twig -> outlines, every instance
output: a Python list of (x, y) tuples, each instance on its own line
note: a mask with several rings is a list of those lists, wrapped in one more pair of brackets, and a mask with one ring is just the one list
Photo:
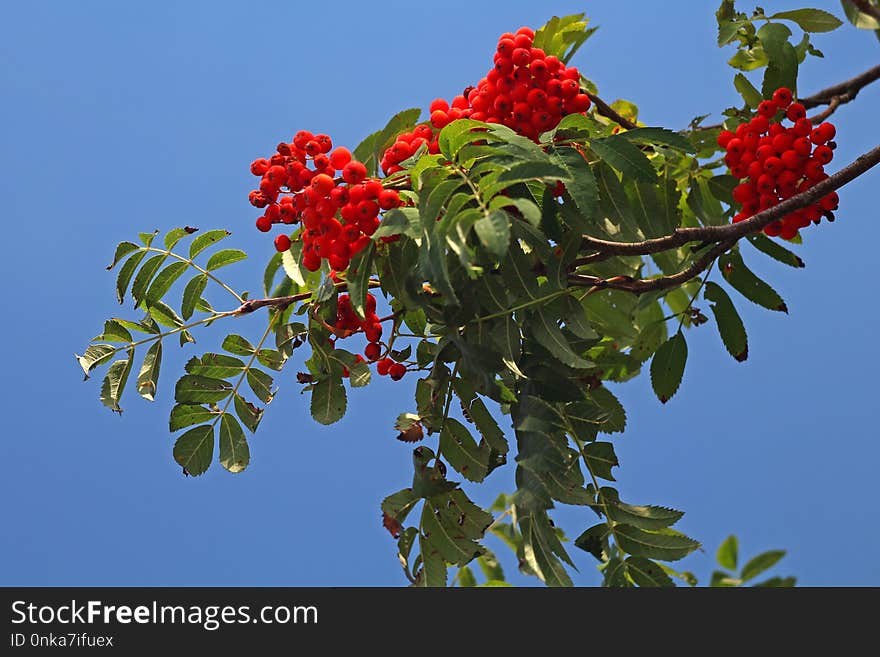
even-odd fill
[(634, 129), (638, 125), (621, 115), (599, 97), (591, 92), (586, 92), (595, 107), (597, 113), (605, 117), (610, 119), (622, 127), (629, 129)]
[[(304, 292), (298, 294), (280, 297), (246, 300), (239, 308), (231, 313), (238, 316), (248, 314), (264, 307), (272, 307), (283, 311), (293, 303), (306, 300), (314, 296), (314, 292)], [(348, 282), (335, 283), (336, 290), (345, 292), (348, 288)], [(380, 281), (371, 279), (368, 283), (368, 288), (375, 288), (381, 285)]]
[(720, 226), (689, 227), (676, 229), (671, 235), (637, 242), (616, 242), (584, 236), (583, 248), (593, 250), (593, 254), (572, 261), (572, 268), (597, 262), (619, 255), (647, 255), (682, 246), (690, 242), (718, 242), (738, 239), (762, 229), (771, 223), (797, 210), (807, 207), (829, 193), (838, 189), (869, 170), (880, 162), (880, 146), (877, 146), (834, 174), (807, 190), (788, 199), (741, 222)]
[(717, 258), (731, 248), (735, 243), (736, 239), (730, 239), (717, 244), (690, 265), (676, 274), (650, 279), (633, 279), (621, 276), (606, 280), (597, 277), (578, 274), (571, 274), (568, 279), (569, 283), (574, 286), (601, 289), (617, 289), (630, 292), (638, 295), (651, 291), (663, 290), (678, 286), (692, 279), (711, 266)]

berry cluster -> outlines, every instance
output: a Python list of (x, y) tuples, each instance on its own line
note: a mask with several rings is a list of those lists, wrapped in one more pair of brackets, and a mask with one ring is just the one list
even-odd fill
[[(721, 131), (717, 143), (726, 150), (725, 160), (732, 174), (743, 181), (733, 191), (733, 199), (742, 206), (740, 212), (733, 218), (734, 222), (742, 221), (787, 199), (810, 188), (828, 177), (823, 168), (833, 160), (835, 127), (827, 122), (815, 127), (807, 116), (803, 104), (793, 102), (793, 93), (787, 87), (775, 90), (771, 100), (761, 101), (755, 118), (738, 126), (735, 132)], [(831, 192), (815, 204), (794, 212), (766, 226), (763, 231), (768, 235), (790, 239), (811, 223), (819, 223), (823, 216), (833, 220), (832, 210), (837, 209), (839, 200), (837, 192)], [(785, 118), (793, 124), (789, 128), (781, 125)]]
[(383, 155), (381, 166), (387, 176), (401, 170), (399, 163), (411, 156), (422, 144), (426, 144), (429, 153), (438, 153), (437, 136), (441, 129), (456, 119), (465, 118), (508, 126), (523, 135), (536, 140), (541, 133), (556, 127), (565, 114), (585, 113), (591, 106), (590, 97), (580, 90), (580, 74), (577, 68), (567, 66), (556, 57), (534, 47), (534, 31), (527, 27), (522, 27), (515, 33), (504, 33), (499, 39), (494, 57), (494, 66), (475, 87), (469, 87), (449, 103), (442, 99), (435, 99), (430, 106), (430, 123), (417, 126), (412, 132), (402, 133)]
[[(262, 232), (269, 232), (274, 224), (291, 224), (303, 222), (303, 265), (310, 271), (319, 270), (322, 258), (328, 260), (332, 269), (341, 271), (347, 268), (352, 257), (367, 245), (380, 222), (378, 216), (380, 211), (397, 207), (402, 203), (397, 191), (384, 189), (381, 181), (367, 177), (367, 170), (363, 163), (353, 160), (350, 151), (342, 146), (334, 149), (329, 136), (300, 130), (291, 143), (279, 143), (276, 153), (268, 159), (257, 159), (251, 165), (251, 173), (261, 177), (259, 189), (250, 192), (249, 200), (256, 208), (265, 208), (265, 214), (257, 219), (256, 226)], [(283, 234), (276, 237), (275, 246), (278, 251), (287, 251), (291, 244), (289, 237)]]
[[(387, 357), (380, 359), (382, 348), (380, 344), (383, 328), (380, 319), (376, 313), (376, 298), (368, 292), (365, 303), (365, 316), (363, 320), (358, 317), (353, 308), (348, 294), (343, 294), (338, 297), (336, 322), (332, 328), (334, 334), (337, 338), (345, 338), (355, 333), (362, 331), (367, 339), (367, 345), (363, 353), (369, 363), (376, 362), (378, 375), (390, 375), (393, 380), (400, 380), (405, 375), (406, 369), (405, 365), (396, 362)], [(357, 355), (356, 362), (365, 362), (363, 357)], [(347, 370), (342, 373), (347, 377)]]

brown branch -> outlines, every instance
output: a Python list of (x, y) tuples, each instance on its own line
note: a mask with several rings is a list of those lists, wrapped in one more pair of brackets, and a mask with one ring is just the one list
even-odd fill
[(622, 127), (628, 129), (633, 129), (637, 127), (637, 124), (622, 116), (595, 94), (587, 91), (586, 92), (595, 107), (596, 112), (602, 116), (610, 119)]
[(610, 279), (602, 279), (597, 277), (577, 274), (571, 274), (568, 279), (571, 285), (596, 289), (617, 289), (634, 293), (638, 295), (646, 292), (664, 290), (681, 285), (695, 277), (707, 269), (717, 258), (728, 250), (737, 242), (734, 238), (717, 244), (684, 269), (675, 274), (649, 279), (637, 279), (621, 276)]
[(880, 64), (848, 80), (821, 90), (810, 96), (803, 98), (798, 101), (808, 109), (830, 104), (834, 98), (839, 98), (840, 105), (849, 102), (855, 98), (861, 89), (880, 78)]
[(820, 112), (809, 118), (812, 124), (816, 125), (821, 123), (831, 116), (844, 101), (842, 101), (840, 96), (835, 96), (830, 101), (827, 108), (821, 112)]
[[(850, 79), (823, 89), (809, 96), (799, 100), (806, 109), (811, 109), (824, 105), (834, 105), (834, 109), (829, 112), (827, 110), (810, 118), (814, 123), (823, 121), (835, 111), (840, 105), (850, 102), (855, 99), (861, 89), (880, 78), (880, 64)], [(722, 124), (701, 125), (696, 130), (707, 130), (721, 128)]]
[(880, 21), (880, 8), (874, 5), (868, 0), (849, 0), (860, 12), (868, 15), (879, 21)]
[(670, 235), (637, 242), (616, 242), (584, 236), (583, 247), (596, 252), (573, 261), (572, 267), (590, 264), (621, 255), (647, 255), (682, 246), (693, 241), (709, 242), (734, 241), (762, 229), (771, 223), (795, 211), (813, 204), (824, 196), (848, 183), (880, 163), (880, 146), (877, 146), (837, 172), (809, 189), (788, 199), (741, 222), (728, 225), (679, 228)]
[[(307, 300), (313, 296), (315, 292), (305, 292), (287, 296), (248, 300), (232, 313), (237, 316), (248, 314), (264, 307), (271, 307), (282, 311), (295, 302)], [(349, 285), (345, 282), (335, 283), (336, 291), (347, 291)], [(379, 287), (382, 284), (377, 280), (370, 279), (368, 283), (369, 288)]]

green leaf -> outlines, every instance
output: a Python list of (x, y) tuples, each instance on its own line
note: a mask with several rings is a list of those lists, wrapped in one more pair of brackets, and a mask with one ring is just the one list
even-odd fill
[(116, 283), (116, 291), (117, 301), (122, 304), (130, 282), (135, 271), (140, 263), (146, 255), (147, 251), (141, 251), (128, 258), (120, 269)]
[(196, 305), (207, 285), (208, 279), (207, 275), (203, 274), (199, 274), (191, 279), (187, 284), (184, 290), (181, 310), (181, 314), (184, 320), (190, 319), (195, 311)]
[(193, 259), (200, 253), (210, 246), (231, 235), (231, 233), (223, 229), (208, 231), (199, 235), (195, 238), (190, 246), (189, 255), (190, 259)]
[(614, 451), (612, 443), (606, 442), (593, 442), (584, 446), (583, 451), (583, 458), (588, 468), (593, 475), (611, 481), (616, 481), (611, 471), (612, 468), (620, 465), (618, 459)]
[(744, 565), (740, 574), (740, 578), (744, 581), (750, 580), (774, 566), (777, 562), (785, 556), (786, 552), (781, 550), (772, 550), (763, 553), (751, 559)]
[(219, 435), (220, 463), (228, 472), (237, 473), (243, 471), (248, 465), (250, 457), (248, 443), (239, 422), (229, 413), (224, 413), (220, 421)]
[(166, 294), (174, 283), (183, 273), (187, 269), (189, 265), (183, 262), (174, 262), (166, 267), (155, 277), (146, 293), (145, 298), (150, 301), (159, 300)]
[(247, 258), (247, 254), (243, 251), (236, 249), (224, 249), (213, 254), (209, 259), (205, 268), (209, 271), (215, 270), (221, 267), (238, 262)]
[(469, 409), (469, 413), (477, 429), (483, 438), (490, 447), (500, 454), (506, 454), (509, 449), (508, 444), (503, 432), (481, 399), (477, 397), (470, 402)]
[[(132, 286), (131, 293), (136, 302), (139, 303), (143, 299), (149, 284), (168, 256), (162, 254), (158, 254), (148, 258), (140, 269), (134, 279)], [(119, 272), (122, 275), (124, 268)]]
[(590, 147), (599, 158), (619, 171), (626, 177), (650, 183), (655, 182), (657, 177), (656, 171), (650, 161), (640, 149), (627, 139), (620, 136), (615, 136), (606, 138), (590, 141)]
[(607, 516), (613, 521), (620, 524), (627, 524), (644, 530), (657, 530), (672, 526), (685, 514), (681, 511), (659, 506), (652, 506), (630, 505), (605, 495)]
[(476, 443), (465, 426), (453, 418), (447, 418), (443, 425), (439, 441), (441, 451), (451, 466), (469, 481), (480, 482), (484, 480), (488, 472), (488, 462), (489, 450), (482, 448)]
[(224, 379), (241, 374), (245, 367), (245, 363), (239, 359), (229, 355), (213, 353), (207, 353), (200, 357), (194, 357), (186, 364), (186, 368), (187, 373), (211, 378)]
[(240, 394), (236, 393), (233, 400), (236, 413), (244, 426), (248, 428), (252, 433), (256, 431), (262, 418), (264, 410), (245, 400)]
[(771, 310), (787, 313), (788, 311), (786, 304), (776, 291), (747, 268), (741, 257), (738, 253), (730, 252), (719, 258), (719, 266), (723, 276), (730, 285), (752, 302)]
[(787, 87), (795, 91), (797, 82), (798, 64), (797, 54), (793, 45), (789, 43), (788, 38), (791, 34), (791, 30), (782, 24), (774, 23), (767, 23), (758, 30), (757, 35), (768, 58), (768, 64), (764, 77), (762, 88), (762, 93), (765, 98), (771, 97), (773, 92), (780, 87)]
[(804, 261), (796, 254), (783, 247), (777, 242), (760, 233), (752, 235), (746, 237), (747, 241), (758, 250), (778, 261), (795, 268), (801, 268), (805, 267)]
[(729, 570), (735, 571), (737, 567), (738, 555), (738, 541), (736, 535), (729, 535), (722, 543), (719, 547), (716, 554), (716, 560), (720, 566)]
[(694, 153), (695, 150), (689, 139), (680, 133), (665, 128), (657, 127), (639, 127), (620, 133), (619, 137), (631, 142), (650, 145), (659, 144), (667, 146), (689, 153)]
[(411, 488), (406, 488), (386, 497), (381, 504), (381, 509), (384, 514), (397, 521), (402, 524), (408, 515), (420, 500), (421, 498), (416, 495)]
[(230, 334), (224, 338), (221, 346), (225, 351), (242, 356), (252, 356), (256, 350), (254, 346), (245, 338), (236, 334)]
[(570, 344), (553, 319), (542, 309), (532, 315), (529, 323), (529, 327), (536, 341), (561, 362), (571, 367), (583, 369), (593, 367), (593, 363), (583, 358), (573, 351)]
[(187, 229), (178, 227), (171, 230), (164, 236), (164, 244), (167, 250), (171, 250), (183, 238), (195, 231), (195, 229)]
[(527, 161), (515, 164), (504, 170), (498, 177), (496, 181), (502, 188), (518, 182), (523, 182), (531, 180), (542, 180), (554, 183), (559, 180), (566, 182), (571, 178), (565, 168), (551, 162)]
[(364, 362), (353, 362), (347, 366), (349, 373), (349, 382), (352, 388), (363, 387), (369, 384), (371, 380), (371, 371), (369, 365)]
[(722, 340), (727, 350), (736, 360), (742, 362), (748, 358), (748, 348), (747, 335), (742, 321), (734, 305), (723, 288), (712, 282), (707, 282), (704, 289), (704, 298), (710, 302), (710, 307), (715, 317)]
[(197, 476), (203, 474), (209, 467), (213, 456), (214, 440), (213, 429), (212, 425), (202, 425), (193, 428), (181, 435), (174, 444), (173, 455), (177, 463), (181, 465), (190, 476)]
[(340, 378), (327, 376), (316, 383), (312, 389), (311, 408), (312, 417), (318, 422), (325, 425), (334, 423), (342, 418), (346, 412), (347, 400), (345, 389)]
[(172, 328), (178, 328), (183, 326), (183, 320), (177, 315), (173, 309), (163, 302), (158, 300), (154, 300), (149, 302), (147, 309), (151, 318), (161, 325)]
[(122, 409), (119, 405), (119, 401), (125, 387), (127, 380), (132, 368), (134, 350), (129, 350), (128, 354), (128, 358), (115, 361), (109, 368), (103, 381), (100, 395), (100, 399), (104, 405), (116, 412), (121, 413)]
[(228, 397), (232, 389), (232, 385), (225, 381), (196, 375), (185, 375), (178, 380), (175, 389), (175, 400), (179, 403), (197, 404), (218, 402)]
[[(860, 29), (880, 30), (880, 19), (874, 17), (866, 13), (861, 12), (857, 6), (850, 0), (840, 0), (847, 18), (854, 26)], [(880, 39), (880, 31), (876, 34)]]
[(118, 244), (112, 261), (106, 268), (107, 270), (111, 270), (116, 264), (132, 252), (137, 251), (140, 247), (135, 243), (127, 241), (123, 241)]
[(136, 382), (136, 389), (141, 396), (150, 401), (153, 401), (156, 394), (161, 362), (162, 350), (162, 345), (161, 340), (157, 340), (148, 350), (146, 354)]
[(700, 547), (699, 542), (677, 533), (658, 533), (648, 532), (626, 524), (615, 525), (614, 535), (621, 549), (631, 555), (667, 561), (679, 560)]
[(780, 12), (768, 17), (773, 19), (794, 21), (806, 32), (814, 33), (829, 32), (834, 30), (841, 26), (842, 22), (832, 14), (824, 10), (808, 8)]
[(259, 400), (265, 403), (269, 403), (275, 395), (272, 390), (273, 384), (273, 379), (267, 374), (256, 368), (248, 368), (246, 376), (247, 382), (253, 392)]
[(139, 239), (141, 240), (145, 247), (150, 247), (154, 239), (159, 232), (160, 231), (156, 230), (152, 232), (139, 232)]
[(503, 583), (505, 579), (503, 569), (495, 554), (488, 550), (484, 555), (478, 557), (477, 562), (483, 574), (488, 580), (486, 584), (489, 585), (489, 582), (496, 582)]
[(796, 578), (792, 577), (773, 577), (752, 586), (757, 587), (790, 588), (796, 586)]
[(202, 423), (212, 422), (220, 412), (199, 405), (183, 404), (177, 404), (172, 409), (169, 421), (169, 428), (171, 432), (175, 432), (186, 427)]
[[(555, 162), (564, 168), (570, 180), (566, 185), (566, 191), (574, 202), (581, 217), (587, 221), (593, 220), (596, 214), (599, 195), (598, 185), (592, 170), (582, 154), (573, 148), (554, 148)], [(556, 202), (551, 198), (546, 200), (550, 203)]]
[(481, 537), (483, 532), (492, 521), (492, 517), (467, 499), (463, 492), (459, 490), (442, 496), (429, 498), (425, 501), (421, 517), (422, 534), (427, 536), (431, 550), (436, 550), (446, 563), (462, 566), (483, 553), (483, 548), (473, 540)]
[(119, 350), (115, 346), (108, 344), (97, 344), (95, 345), (90, 345), (82, 356), (76, 355), (76, 358), (84, 372), (86, 379), (92, 369), (110, 359)]
[(354, 159), (363, 163), (367, 168), (370, 175), (375, 175), (379, 161), (386, 148), (392, 144), (396, 136), (413, 127), (421, 114), (421, 110), (417, 108), (411, 108), (397, 113), (391, 118), (383, 129), (372, 134), (359, 144), (353, 153)]
[(510, 243), (510, 225), (511, 221), (508, 213), (499, 209), (490, 211), (475, 222), (473, 227), (482, 245), (492, 254), (499, 258), (503, 258), (506, 254)]
[(286, 361), (284, 355), (279, 351), (272, 349), (260, 349), (256, 355), (258, 361), (264, 366), (277, 371), (280, 371), (283, 367)]
[(525, 297), (536, 301), (541, 297), (534, 270), (531, 256), (525, 254), (519, 244), (514, 241), (510, 247), (501, 268), (503, 278), (508, 289), (519, 297)]
[(673, 581), (660, 565), (649, 559), (631, 556), (626, 559), (625, 563), (628, 574), (639, 587), (675, 587)]
[(375, 251), (375, 242), (370, 242), (367, 247), (363, 249), (352, 258), (348, 271), (348, 290), (352, 308), (360, 319), (365, 319), (365, 309), (366, 297), (369, 286), (370, 275), (372, 271), (373, 258)]
[(657, 350), (652, 360), (650, 370), (651, 383), (655, 393), (661, 402), (665, 403), (675, 394), (679, 387), (683, 376), (688, 353), (687, 344), (683, 334), (680, 330)]
[(609, 531), (608, 525), (604, 522), (593, 526), (583, 532), (575, 541), (575, 546), (591, 554), (599, 561), (604, 561), (604, 557), (607, 546), (607, 539)]
[(554, 530), (550, 525), (546, 513), (532, 513), (519, 518), (523, 541), (523, 553), (525, 560), (535, 573), (549, 587), (569, 587), (573, 584), (563, 565), (553, 549), (558, 543)]
[(115, 318), (105, 321), (103, 330), (101, 336), (97, 336), (92, 340), (98, 340), (106, 342), (120, 342), (129, 343), (133, 341), (130, 331)]
[(600, 429), (603, 433), (619, 433), (624, 431), (626, 426), (626, 411), (620, 402), (607, 387), (603, 386), (590, 391), (590, 395), (595, 402), (601, 406), (609, 414), (607, 419)]
[(755, 109), (763, 99), (762, 95), (742, 73), (737, 73), (734, 78), (734, 86), (743, 98), (745, 102), (750, 108)]

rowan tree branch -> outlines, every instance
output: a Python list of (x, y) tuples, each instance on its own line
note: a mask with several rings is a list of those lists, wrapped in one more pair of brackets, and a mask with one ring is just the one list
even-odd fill
[[(314, 296), (315, 292), (305, 292), (287, 296), (256, 299), (252, 299), (245, 302), (237, 309), (231, 312), (237, 316), (248, 314), (264, 307), (272, 307), (279, 310), (284, 310), (292, 304), (296, 302), (306, 300)], [(335, 283), (336, 290), (340, 291), (347, 291), (349, 285), (345, 282)], [(380, 281), (371, 279), (368, 283), (368, 288), (375, 288), (381, 285)]]
[(594, 106), (597, 113), (605, 117), (610, 119), (622, 127), (629, 129), (637, 128), (637, 124), (622, 116), (609, 105), (606, 103), (597, 95), (587, 91), (586, 92)]
[(737, 239), (730, 239), (717, 244), (684, 269), (675, 274), (649, 279), (633, 279), (629, 277), (621, 276), (610, 279), (603, 279), (598, 277), (579, 274), (569, 274), (568, 282), (574, 286), (598, 289), (617, 289), (634, 293), (638, 295), (646, 292), (663, 290), (678, 286), (692, 279), (711, 266), (716, 259), (732, 247), (736, 243)]
[(637, 242), (617, 242), (584, 236), (583, 248), (593, 250), (593, 254), (573, 260), (572, 268), (594, 263), (619, 255), (647, 255), (682, 246), (693, 241), (710, 242), (735, 241), (747, 235), (758, 231), (773, 222), (795, 211), (813, 204), (824, 196), (850, 182), (880, 163), (880, 145), (872, 149), (815, 186), (745, 220), (737, 223), (720, 226), (710, 226), (679, 228), (670, 235)]
[(805, 108), (809, 109), (824, 105), (829, 105), (836, 97), (840, 105), (854, 100), (861, 89), (880, 78), (880, 64), (850, 79), (819, 91), (810, 96), (799, 99)]

